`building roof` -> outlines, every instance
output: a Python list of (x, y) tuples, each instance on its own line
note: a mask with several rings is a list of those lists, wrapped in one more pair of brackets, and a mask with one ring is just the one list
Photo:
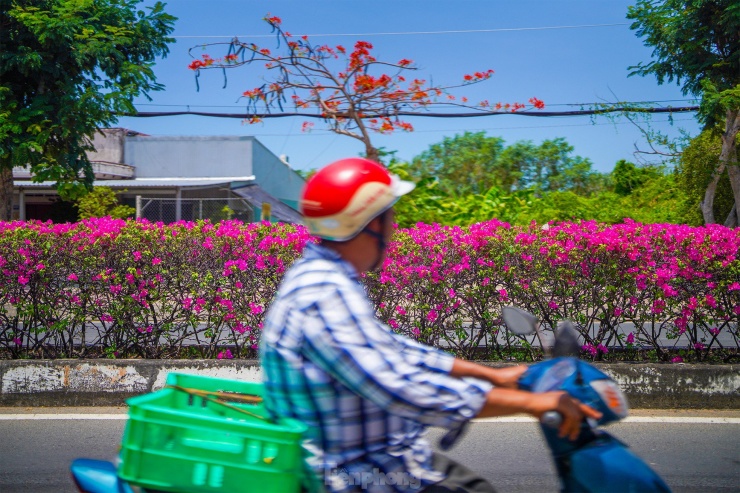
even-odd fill
[(248, 185), (238, 188), (232, 189), (232, 193), (244, 198), (254, 207), (262, 208), (262, 203), (269, 203), (271, 206), (271, 216), (279, 221), (302, 224), (302, 218), (301, 214), (285, 204), (278, 199), (268, 193), (260, 187), (256, 185)]
[[(234, 177), (200, 178), (140, 178), (117, 180), (95, 180), (93, 186), (103, 186), (113, 188), (130, 188), (147, 187), (166, 188), (175, 187), (180, 188), (225, 185), (229, 185), (235, 182), (251, 182), (255, 180), (255, 175)], [(50, 181), (36, 182), (21, 180), (14, 180), (14, 187), (19, 188), (55, 188), (56, 182)]]

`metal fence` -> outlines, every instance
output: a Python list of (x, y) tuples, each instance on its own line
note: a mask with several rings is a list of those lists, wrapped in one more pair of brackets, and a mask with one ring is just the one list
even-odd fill
[(254, 221), (254, 210), (246, 200), (238, 198), (153, 198), (136, 196), (136, 219), (144, 218), (152, 222), (174, 223), (181, 220), (188, 221), (204, 220), (208, 219), (212, 222), (234, 219), (249, 222)]

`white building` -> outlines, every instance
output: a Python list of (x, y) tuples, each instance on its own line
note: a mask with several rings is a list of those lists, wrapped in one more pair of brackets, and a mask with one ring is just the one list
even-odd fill
[[(93, 139), (96, 152), (89, 154), (95, 175), (95, 186), (106, 186), (120, 193), (121, 201), (137, 208), (137, 216), (156, 221), (170, 222), (181, 220), (238, 218), (247, 221), (256, 221), (263, 217), (276, 221), (301, 222), (297, 207), (299, 195), (305, 181), (283, 160), (274, 155), (255, 138), (248, 136), (151, 136), (120, 128), (105, 129)], [(18, 219), (53, 219), (63, 213), (64, 203), (60, 202), (52, 182), (32, 183), (27, 169), (15, 168), (14, 173), (15, 198), (14, 205), (14, 217)]]

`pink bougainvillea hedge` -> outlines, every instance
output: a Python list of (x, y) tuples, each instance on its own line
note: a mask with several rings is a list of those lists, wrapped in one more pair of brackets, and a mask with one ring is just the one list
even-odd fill
[[(397, 230), (382, 271), (366, 275), (363, 280), (381, 318), (399, 332), (467, 357), (508, 357), (522, 350), (534, 358), (537, 339), (510, 334), (500, 320), (502, 306), (517, 305), (537, 314), (547, 334), (565, 317), (573, 321), (581, 334), (585, 356), (600, 358), (611, 351), (652, 350), (660, 359), (677, 360), (676, 346), (691, 358), (702, 360), (716, 348), (737, 353), (740, 310), (740, 231), (716, 225), (701, 228), (628, 222), (617, 225), (584, 222), (514, 227), (494, 220), (465, 228), (420, 224), (413, 228)], [(29, 222), (0, 223), (0, 349), (4, 357), (241, 357), (254, 355), (264, 316), (283, 274), (311, 238), (303, 227), (283, 224), (245, 224), (237, 222), (159, 224), (99, 218), (72, 224)]]

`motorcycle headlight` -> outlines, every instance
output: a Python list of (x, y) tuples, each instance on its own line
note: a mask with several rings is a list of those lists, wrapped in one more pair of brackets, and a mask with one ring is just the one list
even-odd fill
[(615, 414), (620, 419), (625, 418), (628, 414), (628, 405), (626, 397), (616, 382), (604, 379), (602, 380), (595, 380), (589, 383), (591, 386), (598, 395), (607, 408)]

